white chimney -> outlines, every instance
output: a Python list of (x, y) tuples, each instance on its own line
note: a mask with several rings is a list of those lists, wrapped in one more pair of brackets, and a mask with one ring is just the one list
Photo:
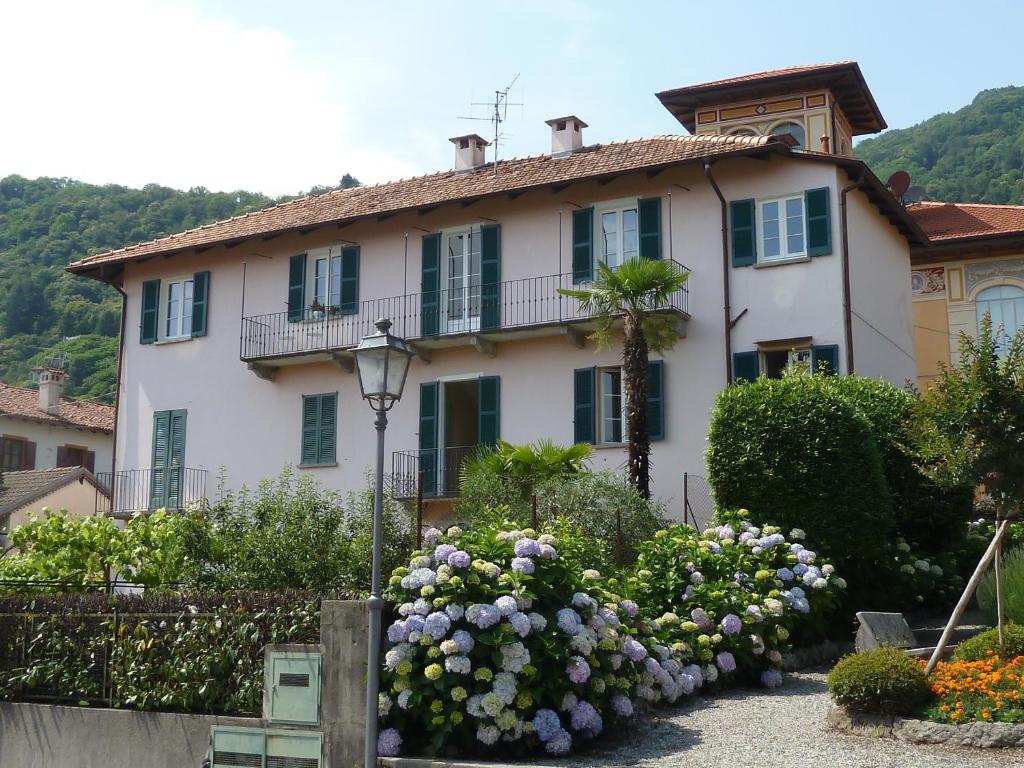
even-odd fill
[(66, 374), (63, 370), (55, 368), (36, 368), (39, 378), (39, 409), (51, 415), (58, 415), (60, 410), (60, 402), (63, 392)]
[(589, 126), (580, 119), (573, 115), (545, 121), (551, 128), (552, 147), (551, 151), (552, 157), (563, 157), (571, 154), (582, 148), (583, 144), (582, 129)]
[(490, 144), (477, 134), (473, 134), (449, 139), (456, 146), (455, 164), (454, 171), (459, 172), (466, 172), (471, 171), (483, 165), (485, 161), (485, 148)]

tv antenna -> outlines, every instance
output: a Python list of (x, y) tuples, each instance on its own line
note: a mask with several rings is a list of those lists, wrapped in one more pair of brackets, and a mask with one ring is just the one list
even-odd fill
[(471, 107), (486, 107), (491, 111), (487, 117), (459, 116), (459, 119), (469, 120), (486, 121), (491, 123), (493, 127), (493, 152), (494, 174), (497, 175), (499, 143), (507, 136), (501, 130), (501, 125), (507, 118), (507, 110), (509, 106), (523, 106), (523, 102), (508, 102), (508, 96), (520, 76), (518, 72), (508, 85), (503, 89), (494, 91), (494, 99), (490, 102), (471, 102)]

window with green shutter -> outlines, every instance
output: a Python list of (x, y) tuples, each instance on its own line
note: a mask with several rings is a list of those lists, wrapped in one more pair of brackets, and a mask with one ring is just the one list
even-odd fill
[(819, 256), (832, 254), (831, 218), (829, 200), (829, 188), (825, 188), (807, 190), (804, 195), (805, 202), (806, 222), (807, 252), (809, 256)]
[(733, 201), (729, 203), (730, 236), (732, 263), (732, 267), (743, 267), (755, 264), (757, 259), (755, 216), (755, 201), (751, 199)]
[(191, 321), (191, 336), (196, 337), (205, 336), (207, 332), (209, 304), (210, 271), (204, 271), (193, 274)]
[(835, 344), (830, 345), (816, 345), (811, 347), (811, 372), (816, 373), (823, 372), (827, 375), (837, 375), (839, 371), (839, 346)]
[(593, 208), (586, 208), (573, 211), (572, 218), (572, 261), (573, 283), (577, 284), (591, 281), (593, 277), (593, 231), (594, 227)]
[(336, 463), (337, 433), (337, 392), (312, 395), (304, 395), (302, 403), (302, 434), (300, 458), (300, 466), (332, 465)]
[(591, 367), (574, 370), (574, 405), (573, 418), (575, 443), (595, 443), (595, 426), (596, 368)]
[(648, 399), (647, 418), (648, 436), (651, 441), (665, 439), (665, 401), (664, 362), (660, 360), (650, 360), (648, 367)]
[(161, 289), (161, 280), (149, 280), (142, 284), (141, 320), (140, 327), (140, 344), (151, 344), (157, 342), (159, 317), (159, 308)]
[(478, 444), (491, 446), (496, 444), (500, 436), (500, 378), (496, 376), (482, 376), (478, 381)]
[(434, 336), (438, 334), (440, 329), (440, 277), (441, 233), (431, 233), (422, 237), (421, 284), (421, 336)]
[(500, 242), (501, 232), (499, 224), (489, 224), (481, 227), (481, 287), (480, 328), (486, 330), (501, 327), (501, 253)]
[(423, 492), (428, 495), (436, 493), (438, 488), (438, 440), (439, 386), (437, 382), (420, 383), (419, 424), (419, 470), (422, 481)]
[(305, 317), (305, 290), (307, 253), (290, 256), (289, 262), (287, 304), (289, 322), (301, 322)]
[(177, 509), (181, 508), (187, 416), (187, 410), (166, 410), (154, 412), (152, 438), (152, 453), (150, 491), (150, 509)]
[(346, 315), (357, 314), (359, 310), (359, 295), (360, 245), (342, 247), (340, 251), (340, 288), (337, 306), (341, 314)]
[(756, 351), (746, 351), (733, 353), (733, 382), (752, 382), (757, 380), (760, 372), (760, 354)]
[(661, 197), (640, 198), (637, 203), (639, 223), (639, 253), (641, 258), (656, 260), (662, 258), (661, 233)]

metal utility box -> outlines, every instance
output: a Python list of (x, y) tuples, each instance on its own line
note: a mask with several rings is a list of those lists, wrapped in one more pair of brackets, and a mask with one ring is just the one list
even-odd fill
[(323, 768), (323, 751), (322, 734), (316, 731), (268, 729), (231, 726), (212, 726), (211, 732), (210, 768)]
[(321, 669), (321, 655), (318, 646), (284, 645), (270, 645), (265, 648), (265, 672), (263, 716), (272, 723), (303, 725), (318, 725), (320, 721)]

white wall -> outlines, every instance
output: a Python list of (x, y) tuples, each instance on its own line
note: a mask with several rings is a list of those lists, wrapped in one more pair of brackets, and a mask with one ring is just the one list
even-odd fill
[[(212, 491), (219, 467), (225, 467), (228, 487), (254, 483), (299, 460), (301, 395), (339, 391), (338, 467), (303, 470), (342, 490), (361, 486), (374, 452), (373, 414), (359, 396), (356, 378), (328, 362), (281, 367), (273, 382), (255, 377), (238, 358), (243, 268), (245, 272), (245, 315), (285, 311), (289, 256), (343, 239), (361, 244), (360, 300), (393, 296), (420, 290), (420, 228), (428, 230), (495, 219), (502, 224), (502, 280), (548, 275), (571, 270), (571, 212), (574, 206), (638, 195), (662, 196), (663, 254), (691, 267), (688, 334), (665, 356), (666, 440), (654, 444), (653, 492), (673, 499), (672, 508), (680, 516), (683, 471), (704, 475), (705, 432), (715, 396), (725, 383), (720, 205), (699, 167), (668, 170), (651, 180), (641, 173), (603, 185), (575, 184), (557, 195), (543, 189), (510, 201), (506, 198), (374, 222), (248, 243), (227, 251), (221, 249), (127, 265), (128, 326), (123, 365), (118, 453), (118, 469), (147, 468), (151, 459), (152, 413), (157, 410), (188, 409), (185, 466), (208, 469)], [(836, 170), (829, 164), (774, 158), (769, 161), (740, 159), (716, 164), (713, 170), (727, 199), (782, 195), (824, 186), (832, 188), (834, 254), (804, 263), (762, 268), (731, 269), (734, 316), (747, 309), (734, 331), (734, 350), (752, 349), (755, 341), (811, 335), (817, 343), (843, 343)], [(443, 377), (476, 373), (501, 376), (501, 438), (518, 443), (546, 437), (562, 443), (572, 442), (572, 369), (617, 362), (618, 350), (577, 349), (560, 337), (501, 342), (493, 359), (468, 348), (434, 349), (431, 364), (414, 359), (404, 400), (392, 411), (387, 438), (388, 453), (418, 447), (418, 384)], [(182, 343), (139, 345), (140, 289), (142, 280), (190, 273), (210, 269), (209, 335)], [(626, 460), (623, 448), (598, 448), (595, 465), (617, 468)], [(559, 214), (562, 209), (561, 261), (559, 265)], [(881, 226), (867, 217), (863, 227)]]
[(49, 469), (57, 466), (57, 448), (66, 445), (84, 446), (96, 453), (95, 472), (109, 472), (112, 467), (113, 435), (90, 430), (54, 426), (33, 421), (0, 416), (0, 434), (21, 437), (36, 443), (35, 469)]

